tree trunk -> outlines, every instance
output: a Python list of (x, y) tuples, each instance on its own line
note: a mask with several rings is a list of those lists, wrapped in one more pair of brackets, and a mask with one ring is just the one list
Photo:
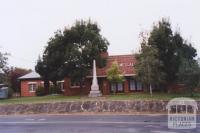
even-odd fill
[[(114, 91), (114, 95), (116, 95), (117, 87), (118, 86), (115, 86)], [(114, 81), (113, 84), (117, 85), (116, 81), (115, 83)]]
[(44, 80), (44, 85), (45, 93), (48, 94), (49, 94), (49, 81), (48, 80)]
[(54, 89), (53, 87), (53, 92), (54, 94), (58, 94), (57, 81), (53, 81)]
[(53, 81), (54, 87), (57, 88), (57, 81)]
[(190, 87), (189, 91), (190, 89), (190, 96), (193, 97), (194, 96), (193, 92), (193, 88)]
[(150, 83), (150, 94), (152, 98), (152, 85)]
[(82, 88), (83, 90), (83, 84), (81, 79), (80, 82), (80, 94), (82, 97), (83, 93), (82, 95), (83, 91)]

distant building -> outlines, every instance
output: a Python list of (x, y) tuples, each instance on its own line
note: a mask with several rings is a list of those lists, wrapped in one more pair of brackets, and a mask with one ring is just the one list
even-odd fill
[(42, 85), (42, 81), (43, 83), (42, 79), (38, 73), (34, 72), (31, 72), (17, 79), (21, 80), (20, 81), (21, 95), (22, 96), (35, 96), (35, 92), (38, 86)]
[[(135, 75), (136, 75), (134, 67), (135, 62), (136, 64), (136, 58), (132, 55), (122, 55), (110, 56), (109, 57), (107, 53), (102, 56), (108, 57), (107, 58), (107, 64), (105, 67), (101, 68), (97, 68), (97, 75), (99, 87), (103, 95), (107, 95), (111, 93), (116, 89), (117, 94), (118, 93), (128, 93), (132, 92), (143, 91), (142, 86), (142, 84), (135, 79)], [(66, 77), (63, 81), (59, 81), (58, 83), (60, 87), (63, 91), (64, 95), (77, 95), (81, 93), (85, 94), (89, 94), (92, 82), (92, 73), (90, 73), (87, 77), (85, 81), (83, 86), (83, 90), (80, 89), (80, 87), (79, 83), (72, 81), (70, 78)], [(35, 91), (38, 86), (43, 86), (43, 81), (39, 74), (35, 73), (37, 72), (33, 72), (19, 78), (21, 82), (21, 95), (24, 96), (35, 96)], [(119, 68), (126, 80), (122, 83), (109, 83), (109, 82), (106, 77), (107, 70), (109, 69), (114, 61), (118, 62)]]

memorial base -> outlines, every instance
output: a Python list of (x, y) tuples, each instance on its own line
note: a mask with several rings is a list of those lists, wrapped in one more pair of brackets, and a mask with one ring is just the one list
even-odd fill
[(89, 95), (87, 96), (90, 97), (101, 97), (102, 95), (102, 93), (98, 90), (91, 90)]

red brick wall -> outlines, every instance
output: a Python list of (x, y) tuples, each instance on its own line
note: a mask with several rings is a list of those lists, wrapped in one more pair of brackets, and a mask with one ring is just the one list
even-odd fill
[[(90, 78), (86, 79), (85, 84), (85, 85), (81, 91), (80, 87), (73, 87), (71, 86), (71, 82), (69, 78), (65, 78), (64, 81), (64, 95), (70, 96), (75, 95), (79, 95), (81, 94), (88, 95), (90, 91), (92, 82), (92, 78)], [(28, 83), (31, 82), (36, 82), (38, 87), (40, 85), (41, 85), (42, 80), (22, 80), (21, 83), (21, 96), (35, 96), (35, 92), (29, 92)], [(99, 86), (101, 91), (103, 95), (109, 95), (110, 93), (110, 84), (106, 78), (101, 78), (101, 84)], [(130, 93), (128, 80), (126, 78), (126, 81), (124, 83), (124, 93)]]
[(40, 84), (41, 86), (41, 82), (43, 81), (39, 80), (22, 80), (20, 84), (21, 90), (21, 96), (27, 97), (30, 96), (36, 96), (35, 93), (36, 92), (29, 92), (29, 88), (28, 83), (31, 82), (36, 82), (38, 87)]
[[(92, 78), (90, 78), (86, 79), (85, 84), (85, 85), (81, 91), (80, 87), (76, 86), (78, 87), (74, 87), (70, 86), (71, 82), (70, 84), (70, 79), (68, 78), (66, 78), (64, 84), (65, 92), (64, 94), (68, 96), (73, 95), (80, 95), (81, 93), (85, 95), (88, 95), (90, 91), (92, 82)], [(109, 95), (110, 93), (110, 85), (109, 81), (106, 78), (97, 79), (100, 81), (100, 79), (101, 81), (100, 83), (102, 84), (100, 84), (99, 85), (100, 89), (103, 95)], [(128, 78), (127, 78), (124, 83), (124, 93), (131, 93), (131, 91), (129, 89), (129, 83)]]
[(130, 92), (129, 87), (129, 81), (126, 79), (124, 82), (124, 93), (129, 93)]
[(110, 91), (110, 86), (108, 80), (104, 79), (103, 81), (102, 90), (103, 95), (109, 95)]
[(85, 85), (82, 89), (82, 91), (79, 86), (71, 86), (71, 82), (69, 78), (65, 78), (64, 83), (64, 90), (65, 88), (64, 95), (70, 96), (73, 95), (80, 95), (81, 94), (88, 95), (90, 90), (91, 84), (91, 80), (90, 79), (86, 79), (85, 84)]

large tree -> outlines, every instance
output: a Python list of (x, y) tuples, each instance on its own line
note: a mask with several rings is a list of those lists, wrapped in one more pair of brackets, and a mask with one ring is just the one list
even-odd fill
[(100, 67), (104, 66), (106, 60), (100, 56), (102, 52), (106, 52), (109, 44), (107, 40), (100, 34), (100, 29), (97, 24), (90, 21), (85, 21), (81, 20), (76, 22), (72, 27), (66, 28), (63, 32), (59, 31), (55, 33), (54, 37), (50, 38), (50, 39), (42, 57), (38, 62), (36, 66), (36, 71), (40, 74), (46, 79), (52, 81), (56, 86), (56, 81), (62, 79), (67, 76), (76, 81), (80, 83), (81, 89), (84, 80), (86, 76), (89, 72), (92, 67), (92, 60), (95, 59), (97, 60), (97, 65)]
[(38, 72), (42, 77), (44, 81), (44, 86), (47, 94), (49, 89), (49, 81), (52, 81), (55, 87), (57, 87), (57, 82), (58, 80), (62, 80), (64, 78), (65, 72), (63, 71), (65, 58), (65, 52), (64, 37), (61, 31), (57, 30), (59, 31), (55, 32), (55, 35), (49, 39), (47, 47), (46, 47), (42, 56), (42, 59), (40, 56), (37, 62), (37, 64), (35, 68), (36, 72)]
[(64, 33), (64, 37), (66, 42), (65, 60), (65, 64), (68, 70), (68, 72), (66, 72), (71, 79), (80, 83), (80, 87), (82, 88), (83, 82), (84, 81), (87, 74), (88, 74), (92, 67), (92, 62), (94, 58), (97, 62), (97, 66), (102, 68), (105, 64), (106, 59), (101, 57), (101, 53), (106, 52), (109, 44), (107, 40), (100, 34), (100, 29), (96, 23), (92, 23), (89, 19), (89, 21), (77, 21), (74, 26), (73, 26), (69, 29), (65, 29)]
[(181, 37), (180, 33), (176, 32), (174, 34), (171, 28), (171, 25), (168, 19), (162, 19), (162, 20), (157, 23), (159, 24), (154, 25), (153, 29), (150, 33), (150, 35), (148, 41), (148, 45), (152, 46), (158, 49), (158, 54), (159, 60), (163, 62), (162, 70), (166, 73), (166, 83), (173, 83), (177, 82), (177, 78), (178, 78), (177, 74), (181, 63), (181, 57), (183, 56), (186, 58), (194, 58), (196, 55), (196, 50)]
[(50, 79), (49, 78), (50, 70), (48, 64), (47, 66), (46, 57), (44, 54), (42, 60), (40, 56), (39, 57), (39, 58), (37, 62), (37, 65), (35, 67), (35, 71), (40, 74), (42, 78), (44, 80), (44, 84), (45, 92), (47, 95), (49, 91), (49, 83)]
[(143, 84), (144, 88), (149, 89), (150, 91), (151, 96), (152, 94), (152, 90), (153, 86), (158, 86), (163, 83), (165, 82), (165, 76), (166, 74), (160, 69), (164, 66), (163, 65), (162, 61), (159, 60), (158, 55), (158, 49), (152, 46), (148, 45), (148, 44), (147, 40), (145, 36), (141, 36), (142, 38), (141, 46), (141, 50), (139, 54), (136, 54), (137, 64), (136, 62), (135, 66), (134, 66), (136, 70), (137, 76), (136, 78)]
[[(190, 61), (194, 62), (194, 58), (197, 54), (196, 55), (196, 50), (191, 44), (184, 40), (180, 33), (181, 32), (175, 31), (177, 32), (173, 32), (171, 28), (171, 25), (168, 19), (163, 19), (154, 25), (152, 31), (148, 34), (147, 35), (141, 34), (142, 39), (141, 46), (141, 51), (142, 52), (137, 55), (137, 59), (136, 70), (138, 79), (141, 80), (144, 85), (149, 86), (148, 88), (151, 88), (151, 85), (158, 85), (162, 88), (166, 88), (172, 84), (180, 82), (180, 79), (186, 77), (181, 77), (185, 71), (183, 68), (185, 65), (185, 61), (191, 60)], [(192, 78), (193, 74), (189, 76)], [(188, 81), (187, 79), (183, 81)], [(185, 82), (185, 84), (189, 84), (187, 83)], [(188, 65), (189, 63), (186, 62)], [(192, 66), (190, 67), (193, 68)]]

